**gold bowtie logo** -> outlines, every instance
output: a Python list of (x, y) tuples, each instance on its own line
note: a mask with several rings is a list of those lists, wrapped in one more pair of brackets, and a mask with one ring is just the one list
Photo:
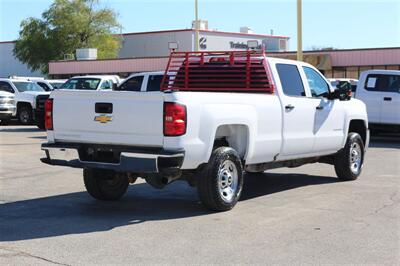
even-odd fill
[(112, 121), (112, 116), (102, 115), (98, 115), (100, 116), (95, 116), (94, 121), (102, 123), (106, 123)]

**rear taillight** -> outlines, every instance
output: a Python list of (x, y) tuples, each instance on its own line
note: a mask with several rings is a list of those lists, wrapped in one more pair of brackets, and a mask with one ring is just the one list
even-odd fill
[(164, 136), (180, 136), (185, 134), (186, 132), (186, 126), (187, 120), (186, 107), (183, 105), (175, 103), (170, 102), (166, 102), (165, 104), (164, 102)]
[(45, 126), (46, 130), (53, 130), (53, 99), (47, 99), (45, 103)]

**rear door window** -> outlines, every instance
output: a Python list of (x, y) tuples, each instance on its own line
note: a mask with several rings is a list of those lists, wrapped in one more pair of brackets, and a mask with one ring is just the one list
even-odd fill
[(300, 74), (296, 65), (286, 64), (277, 64), (276, 66), (282, 86), (283, 91), (285, 95), (290, 96), (306, 96), (302, 80)]
[(369, 74), (364, 85), (365, 89), (369, 91), (391, 92), (400, 92), (400, 75), (377, 74)]
[(160, 91), (161, 84), (163, 77), (163, 75), (150, 75), (148, 81), (147, 87), (147, 91)]

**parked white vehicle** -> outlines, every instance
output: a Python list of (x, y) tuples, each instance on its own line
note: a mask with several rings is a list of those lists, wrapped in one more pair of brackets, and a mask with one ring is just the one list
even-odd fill
[(31, 81), (24, 80), (18, 79), (12, 79), (0, 78), (0, 91), (8, 92), (13, 94), (17, 109), (16, 112), (16, 116), (21, 124), (27, 125), (33, 122), (35, 117), (34, 117), (36, 106), (36, 98), (40, 96), (47, 96), (51, 93), (43, 90), (40, 86), (35, 83)]
[(395, 131), (400, 131), (400, 71), (390, 70), (369, 70), (361, 73), (355, 97), (365, 103), (367, 107), (368, 116), (371, 129)]
[(243, 172), (256, 173), (279, 167), (295, 167), (308, 163), (332, 163), (340, 180), (354, 180), (360, 175), (369, 141), (368, 121), (365, 104), (348, 96), (348, 91), (340, 90), (334, 91), (327, 80), (312, 66), (307, 63), (266, 57), (262, 53), (246, 52), (228, 52), (180, 53), (171, 53), (169, 66), (162, 84), (162, 93), (135, 92), (129, 91), (87, 92), (54, 91), (46, 104), (47, 143), (41, 145), (47, 156), (41, 160), (48, 164), (83, 168), (84, 183), (89, 194), (100, 200), (116, 200), (125, 193), (129, 184), (142, 176), (151, 185), (160, 188), (177, 179), (182, 179), (197, 187), (200, 198), (204, 205), (212, 210), (223, 211), (233, 208), (240, 196), (243, 185)]
[(14, 98), (14, 94), (7, 92), (1, 90), (1, 84), (0, 86), (0, 124), (2, 125), (6, 125), (11, 118), (12, 117), (16, 115), (16, 106)]
[(61, 86), (68, 80), (64, 79), (46, 79), (44, 80), (36, 80), (35, 82), (40, 86), (46, 91), (53, 91), (53, 90), (61, 88)]
[(64, 79), (46, 79), (42, 77), (36, 77), (16, 76), (12, 76), (9, 78), (16, 80), (25, 80), (34, 82), (44, 89), (42, 90), (48, 91), (52, 91), (61, 87), (61, 85), (65, 83), (68, 80)]
[(164, 72), (160, 71), (156, 72), (145, 72), (133, 74), (126, 78), (115, 90), (118, 91), (130, 91), (145, 92), (160, 91), (160, 88), (162, 80), (164, 76)]
[(121, 80), (119, 76), (113, 75), (88, 75), (84, 76), (76, 76), (69, 79), (59, 89), (78, 90), (111, 90), (119, 84), (120, 84)]

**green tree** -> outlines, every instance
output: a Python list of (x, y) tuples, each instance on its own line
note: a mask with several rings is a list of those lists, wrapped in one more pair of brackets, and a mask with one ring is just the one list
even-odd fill
[(13, 51), (15, 56), (22, 62), (28, 65), (31, 70), (40, 70), (44, 73), (48, 73), (48, 62), (55, 60), (63, 60), (65, 54), (74, 54), (76, 49), (81, 48), (98, 48), (98, 58), (115, 58), (121, 45), (120, 37), (116, 34), (122, 29), (116, 18), (116, 14), (112, 9), (106, 8), (100, 8), (98, 0), (55, 0), (48, 10), (44, 11), (41, 19), (31, 17), (22, 21), (18, 39)]

